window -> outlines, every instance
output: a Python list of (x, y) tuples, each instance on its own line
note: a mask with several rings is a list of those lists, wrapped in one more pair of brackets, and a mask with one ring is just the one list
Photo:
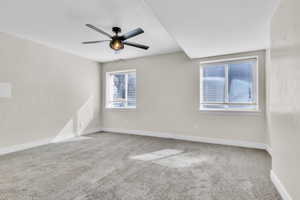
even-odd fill
[(107, 72), (106, 79), (106, 107), (109, 108), (136, 108), (136, 71), (134, 70), (126, 70), (128, 71), (111, 72)]
[(229, 61), (225, 61), (207, 62), (200, 64), (200, 110), (219, 110), (242, 111), (258, 111), (257, 82), (257, 58), (251, 58), (247, 59), (237, 59)]

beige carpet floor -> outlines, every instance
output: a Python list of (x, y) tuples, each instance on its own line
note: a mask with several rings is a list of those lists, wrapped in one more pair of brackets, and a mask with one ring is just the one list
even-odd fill
[(269, 176), (271, 165), (270, 157), (265, 151), (243, 148), (189, 142), (156, 138), (139, 136), (133, 136), (109, 133), (100, 133), (87, 136), (89, 138), (84, 138), (61, 143), (51, 144), (11, 154), (0, 156), (0, 200), (280, 200), (279, 196), (271, 182)]

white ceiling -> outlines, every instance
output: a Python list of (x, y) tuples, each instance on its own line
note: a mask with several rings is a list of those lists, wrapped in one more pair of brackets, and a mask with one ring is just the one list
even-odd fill
[[(102, 62), (157, 54), (167, 53), (181, 50), (177, 44), (170, 36), (163, 27), (146, 4), (141, 0), (132, 0), (128, 1), (120, 0), (0, 0), (0, 32), (7, 32), (18, 36), (45, 44), (49, 46), (61, 49), (84, 57)], [(84, 45), (80, 44), (83, 41), (107, 39), (106, 37), (84, 26), (87, 23), (95, 25), (110, 33), (113, 26), (120, 26), (123, 33), (139, 27), (143, 28), (145, 33), (131, 39), (127, 40), (144, 44), (151, 46), (147, 51), (128, 46), (122, 51), (117, 54), (108, 47), (108, 43)]]
[[(10, 33), (88, 58), (102, 62), (173, 52), (183, 49), (189, 57), (194, 58), (204, 57), (262, 49), (269, 47), (269, 24), (273, 11), (279, 0), (170, 0), (132, 0), (128, 1), (122, 0), (0, 0), (0, 32)], [(120, 26), (124, 33), (138, 27), (144, 28), (145, 33), (128, 40), (148, 45), (150, 49), (146, 51), (128, 46), (117, 55), (109, 48), (107, 43), (98, 44), (82, 45), (82, 41), (107, 39), (106, 37), (84, 26), (87, 22), (92, 24), (110, 33), (112, 26)]]
[(184, 0), (145, 0), (169, 33), (174, 37), (177, 42), (189, 57), (193, 58), (206, 57), (255, 50), (268, 48), (269, 44), (269, 28), (272, 15), (278, 3), (278, 0)]

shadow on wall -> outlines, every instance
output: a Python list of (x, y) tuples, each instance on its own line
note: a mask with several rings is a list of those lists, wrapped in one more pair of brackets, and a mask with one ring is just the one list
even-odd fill
[(87, 128), (94, 118), (94, 97), (92, 94), (85, 103), (81, 107), (77, 112), (76, 115), (71, 118), (62, 129), (58, 134), (51, 142), (58, 142), (75, 137), (80, 136), (84, 134), (84, 130)]

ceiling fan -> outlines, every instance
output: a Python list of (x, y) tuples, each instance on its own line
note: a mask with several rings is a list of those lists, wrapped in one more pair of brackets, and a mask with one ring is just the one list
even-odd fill
[(146, 50), (150, 47), (148, 46), (132, 42), (125, 41), (128, 39), (136, 36), (140, 34), (144, 33), (143, 29), (139, 28), (133, 30), (129, 32), (122, 35), (119, 35), (120, 32), (121, 34), (121, 28), (117, 27), (113, 27), (112, 30), (113, 33), (114, 31), (114, 35), (112, 35), (90, 24), (86, 24), (86, 26), (110, 38), (109, 40), (103, 40), (93, 41), (81, 42), (84, 44), (93, 44), (97, 43), (110, 42), (109, 44), (112, 49), (116, 51), (122, 50), (124, 47), (124, 45), (132, 46), (133, 47), (140, 48)]

